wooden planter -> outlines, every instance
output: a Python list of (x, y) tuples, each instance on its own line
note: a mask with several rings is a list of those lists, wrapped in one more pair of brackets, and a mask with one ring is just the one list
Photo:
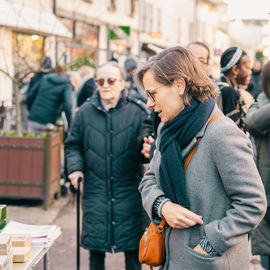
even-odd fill
[(48, 125), (46, 129), (46, 138), (38, 138), (16, 137), (0, 136), (0, 198), (40, 199), (43, 200), (44, 209), (47, 209), (53, 199), (60, 196), (61, 161), (60, 157), (63, 138), (63, 126), (62, 123), (57, 127), (57, 131), (53, 131), (54, 126)]

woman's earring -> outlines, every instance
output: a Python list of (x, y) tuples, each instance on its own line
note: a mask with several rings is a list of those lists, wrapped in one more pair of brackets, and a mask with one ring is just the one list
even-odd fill
[(238, 78), (237, 77), (237, 74), (234, 74), (234, 79)]

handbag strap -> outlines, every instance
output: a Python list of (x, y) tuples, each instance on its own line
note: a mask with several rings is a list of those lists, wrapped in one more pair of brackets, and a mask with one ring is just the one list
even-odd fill
[(163, 230), (166, 223), (166, 221), (167, 220), (163, 219), (162, 220), (158, 226), (157, 225), (158, 230), (162, 231)]
[[(187, 168), (196, 149), (199, 142), (201, 138), (197, 138), (196, 144), (193, 147), (189, 153), (189, 154), (186, 161), (184, 165), (184, 170), (185, 172)], [(207, 127), (216, 119), (223, 116), (222, 114), (216, 114), (218, 115), (214, 115), (208, 122), (206, 127)], [(158, 228), (161, 232), (162, 231), (166, 223), (166, 221), (167, 220), (163, 219), (162, 220), (158, 226)]]
[[(197, 138), (196, 144), (193, 147), (189, 153), (189, 154), (186, 161), (184, 165), (184, 170), (185, 172), (189, 164), (196, 149), (198, 144), (201, 139), (202, 138)], [(218, 115), (215, 115), (211, 118), (207, 124), (207, 127), (216, 119), (224, 115), (220, 114), (216, 114)]]

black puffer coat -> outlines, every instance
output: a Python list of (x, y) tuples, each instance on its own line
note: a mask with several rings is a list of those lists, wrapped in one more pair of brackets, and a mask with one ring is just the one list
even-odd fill
[(113, 251), (117, 252), (138, 249), (139, 240), (142, 235), (144, 229), (142, 225), (142, 211), (141, 198), (138, 191), (138, 187), (141, 177), (141, 165), (139, 155), (136, 151), (136, 143), (138, 134), (141, 124), (147, 115), (145, 108), (135, 100), (131, 101), (123, 93), (116, 107), (106, 111), (103, 109), (98, 90), (93, 95), (90, 101), (84, 103), (76, 115), (69, 135), (65, 143), (65, 154), (67, 165), (68, 174), (78, 170), (84, 172), (83, 208), (82, 246), (88, 249), (109, 252)]

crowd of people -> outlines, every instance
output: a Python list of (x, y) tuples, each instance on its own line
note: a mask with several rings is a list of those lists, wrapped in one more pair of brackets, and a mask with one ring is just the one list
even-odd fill
[(79, 177), (83, 179), (82, 207), (83, 211), (82, 246), (89, 251), (89, 266), (91, 270), (105, 269), (104, 260), (107, 252), (124, 252), (126, 270), (141, 269), (138, 257), (140, 239), (150, 220), (158, 224), (162, 219), (166, 219), (166, 259), (162, 269), (170, 270), (179, 269), (234, 270), (249, 269), (251, 255), (261, 255), (261, 262), (265, 269), (270, 269), (270, 214), (268, 207), (270, 200), (270, 158), (269, 154), (270, 104), (270, 61), (262, 67), (262, 62), (256, 60), (252, 71), (250, 57), (237, 45), (224, 50), (220, 60), (220, 78), (215, 80), (208, 71), (210, 60), (210, 51), (206, 44), (195, 40), (184, 47), (179, 46), (166, 49), (139, 65), (135, 57), (128, 57), (122, 66), (115, 61), (110, 61), (99, 66), (95, 69), (83, 65), (78, 71), (64, 72), (61, 67), (53, 68), (48, 57), (44, 58), (41, 71), (35, 74), (23, 89), (24, 98), (21, 104), (25, 104), (28, 119), (24, 129), (35, 132), (42, 132), (48, 122), (54, 124), (61, 117), (65, 119), (67, 134), (65, 142), (65, 175), (76, 190)]

